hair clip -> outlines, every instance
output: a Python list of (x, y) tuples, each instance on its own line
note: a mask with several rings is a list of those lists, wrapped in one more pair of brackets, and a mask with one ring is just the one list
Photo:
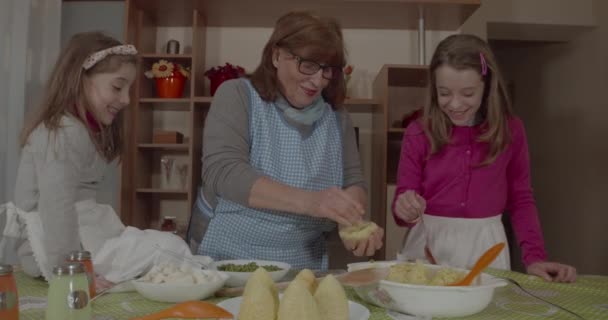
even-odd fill
[(85, 60), (82, 66), (85, 70), (88, 70), (94, 66), (95, 64), (104, 59), (110, 54), (121, 55), (136, 55), (138, 50), (132, 45), (120, 45), (101, 50), (96, 52), (88, 56)]
[(486, 60), (483, 54), (483, 53), (480, 52), (479, 55), (480, 55), (481, 69), (481, 74), (482, 76), (486, 76), (488, 72), (488, 68)]

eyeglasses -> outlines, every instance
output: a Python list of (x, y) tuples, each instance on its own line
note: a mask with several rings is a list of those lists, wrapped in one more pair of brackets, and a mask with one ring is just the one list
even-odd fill
[(298, 64), (298, 69), (300, 73), (307, 75), (313, 75), (322, 69), (322, 76), (324, 79), (331, 80), (340, 75), (341, 73), (341, 68), (337, 66), (326, 65), (320, 64), (314, 61), (303, 58), (295, 54), (290, 51), (289, 53), (294, 57)]

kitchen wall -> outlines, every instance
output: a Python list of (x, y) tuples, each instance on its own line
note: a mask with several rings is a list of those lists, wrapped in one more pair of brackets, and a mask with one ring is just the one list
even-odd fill
[[(516, 112), (525, 121), (530, 147), (533, 186), (550, 259), (574, 264), (582, 274), (608, 274), (608, 218), (605, 199), (608, 194), (608, 146), (608, 104), (604, 96), (608, 85), (608, 2), (599, 0), (594, 1), (575, 1), (577, 5), (565, 6), (561, 15), (555, 14), (551, 22), (551, 28), (572, 24), (573, 17), (579, 16), (578, 24), (585, 25), (563, 39), (551, 39), (552, 32), (548, 32), (536, 41), (520, 41), (516, 38), (505, 40), (499, 34), (492, 42), (506, 76), (512, 84)], [(498, 1), (484, 1), (480, 13), (494, 11), (487, 8), (499, 8)], [(539, 1), (528, 1), (531, 13)], [(494, 39), (494, 33), (488, 28), (487, 38)], [(526, 24), (516, 26), (526, 31)], [(552, 8), (560, 7), (552, 2)], [(475, 19), (486, 19), (476, 15)]]

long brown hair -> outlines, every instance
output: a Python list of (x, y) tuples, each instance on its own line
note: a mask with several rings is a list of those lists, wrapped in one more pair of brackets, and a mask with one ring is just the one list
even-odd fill
[[(488, 142), (488, 153), (485, 159), (480, 165), (486, 165), (492, 163), (502, 151), (506, 148), (510, 141), (510, 132), (508, 126), (508, 118), (514, 114), (504, 81), (500, 72), (494, 55), (485, 41), (473, 35), (459, 34), (450, 36), (440, 42), (432, 58), (429, 68), (430, 85), (428, 94), (430, 98), (424, 109), (423, 119), (425, 132), (431, 143), (431, 152), (435, 153), (441, 150), (449, 141), (452, 128), (452, 124), (450, 120), (440, 108), (438, 102), (435, 71), (441, 66), (446, 65), (458, 70), (472, 69), (477, 71), (481, 75), (485, 85), (482, 101), (478, 114), (482, 119), (481, 126), (484, 132), (478, 137), (478, 141)], [(482, 55), (487, 65), (487, 74), (482, 76)]]
[[(307, 53), (307, 57), (316, 61), (322, 61), (343, 68), (346, 62), (342, 32), (339, 23), (334, 18), (319, 17), (309, 12), (291, 12), (284, 15), (277, 20), (272, 35), (263, 50), (261, 62), (251, 76), (251, 82), (264, 101), (274, 101), (279, 91), (279, 85), (276, 70), (272, 62), (274, 49), (279, 48), (293, 50), (304, 49)], [(328, 86), (322, 92), (324, 99), (336, 109), (341, 107), (345, 98), (345, 85), (344, 78), (341, 74), (331, 79)]]
[(136, 64), (136, 57), (132, 55), (109, 55), (89, 69), (85, 71), (82, 66), (86, 58), (96, 52), (123, 44), (117, 40), (100, 32), (84, 32), (73, 36), (61, 53), (48, 80), (42, 102), (29, 118), (22, 130), (20, 140), (21, 146), (26, 145), (30, 134), (39, 125), (44, 124), (49, 131), (55, 131), (61, 127), (61, 120), (63, 116), (70, 115), (74, 116), (85, 124), (98, 152), (109, 162), (119, 156), (122, 150), (122, 112), (116, 117), (110, 126), (106, 126), (97, 121), (102, 129), (98, 132), (93, 132), (89, 127), (78, 110), (78, 105), (87, 110), (91, 107), (87, 100), (84, 88), (84, 76), (89, 76), (99, 73), (115, 72), (125, 63)]

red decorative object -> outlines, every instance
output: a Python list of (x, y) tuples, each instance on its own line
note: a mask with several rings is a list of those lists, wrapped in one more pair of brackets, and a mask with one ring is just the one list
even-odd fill
[(164, 216), (163, 223), (162, 221), (161, 227), (161, 231), (166, 231), (171, 232), (175, 234), (177, 233), (177, 226), (176, 221), (175, 223), (176, 217), (174, 216)]
[(145, 71), (144, 73), (147, 78), (155, 80), (157, 95), (160, 98), (181, 98), (183, 95), (186, 79), (190, 78), (190, 73), (189, 69), (178, 63), (176, 63), (162, 59), (153, 64), (151, 70)]
[(245, 75), (245, 69), (237, 65), (235, 66), (229, 63), (226, 63), (225, 66), (214, 67), (208, 70), (204, 73), (210, 81), (210, 94), (213, 96), (218, 87), (225, 81), (227, 80), (241, 77)]
[(169, 77), (163, 78), (155, 78), (157, 92), (158, 98), (181, 98), (185, 87), (186, 78), (182, 76), (178, 72), (178, 75), (173, 75)]

